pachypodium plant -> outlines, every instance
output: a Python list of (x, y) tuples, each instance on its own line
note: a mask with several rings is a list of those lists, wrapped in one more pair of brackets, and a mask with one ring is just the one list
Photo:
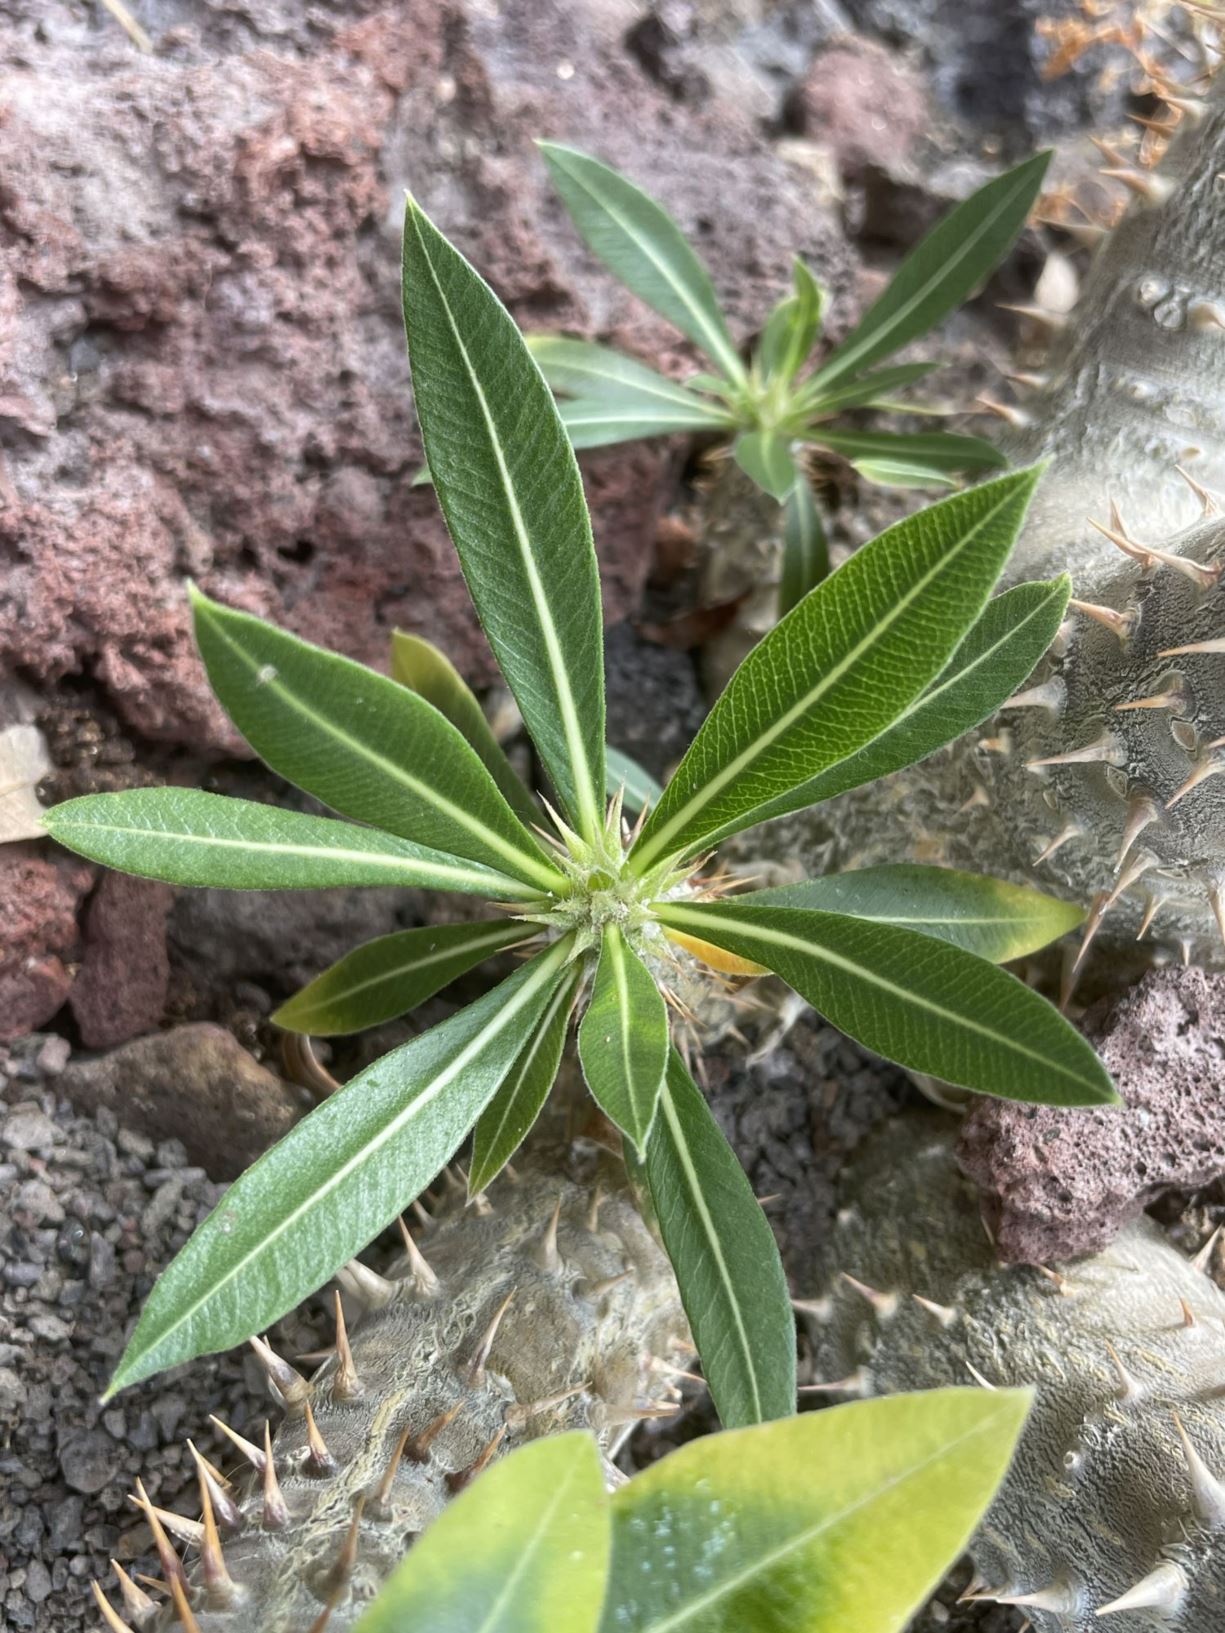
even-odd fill
[(1037, 199), (1050, 154), (1040, 154), (991, 181), (950, 212), (912, 251), (851, 334), (811, 368), (822, 330), (825, 294), (804, 261), (794, 261), (793, 289), (769, 314), (747, 364), (735, 344), (708, 271), (666, 211), (629, 179), (583, 152), (544, 142), (540, 147), (562, 199), (589, 248), (636, 294), (698, 347), (717, 370), (677, 381), (605, 346), (544, 334), (529, 338), (534, 356), (561, 400), (560, 411), (573, 445), (579, 450), (680, 431), (730, 442), (733, 457), (752, 482), (785, 507), (780, 612), (786, 612), (829, 571), (824, 521), (803, 459), (808, 448), (847, 460), (862, 477), (884, 485), (925, 488), (955, 487), (957, 475), (1004, 467), (1000, 452), (981, 438), (942, 432), (892, 433), (837, 426), (850, 410), (873, 408), (918, 415), (939, 412), (896, 397), (935, 368), (930, 362), (878, 365), (937, 325), (968, 297), (1010, 250)]
[(401, 644), (397, 682), (193, 591), (197, 640), (214, 690), (238, 728), (270, 768), (338, 813), (329, 818), (173, 787), (85, 797), (48, 812), (48, 831), (97, 861), (175, 883), (253, 889), (397, 884), (473, 894), (497, 905), (489, 918), (387, 936), (346, 957), (277, 1013), (282, 1026), (316, 1032), (350, 1032), (406, 1011), (491, 955), (516, 946), (526, 961), (485, 996), (376, 1061), (319, 1106), (240, 1178), (156, 1284), (109, 1390), (258, 1333), (333, 1276), (398, 1215), (472, 1135), (470, 1190), (477, 1196), (501, 1171), (544, 1106), (573, 1019), (585, 1082), (644, 1178), (719, 1414), (729, 1427), (785, 1415), (794, 1408), (794, 1325), (772, 1232), (670, 1033), (668, 986), (682, 965), (741, 974), (770, 970), (861, 1043), (910, 1068), (983, 1093), (1067, 1104), (1108, 1103), (1116, 1095), (1094, 1051), (1044, 999), (993, 963), (1044, 944), (1077, 921), (1077, 911), (1027, 889), (926, 868), (880, 869), (735, 896), (706, 862), (722, 838), (908, 763), (981, 719), (1023, 681), (1061, 623), (1070, 587), (1065, 578), (1019, 587), (987, 604), (1040, 473), (1026, 470), (951, 497), (888, 530), (807, 595), (741, 665), (658, 800), (628, 829), (619, 795), (607, 802), (602, 624), (596, 559), (577, 464), (547, 385), (509, 315), (470, 265), (410, 202), (404, 240), (404, 304), (417, 408), (435, 486), (482, 623), (538, 753), (552, 800), (539, 810), (514, 779), (458, 677), (420, 642)]

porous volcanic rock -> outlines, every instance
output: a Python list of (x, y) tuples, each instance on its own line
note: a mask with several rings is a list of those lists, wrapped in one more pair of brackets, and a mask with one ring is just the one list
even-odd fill
[(9, 1041), (39, 1027), (60, 1009), (72, 984), (71, 961), (80, 941), (75, 910), (96, 876), (93, 867), (72, 857), (46, 858), (38, 854), (39, 846), (32, 842), (0, 846), (0, 1041)]
[(157, 1027), (165, 1006), (169, 977), (166, 923), (174, 894), (168, 885), (109, 872), (104, 874), (89, 904), (84, 923), (85, 947), (80, 969), (68, 997), (83, 1043), (90, 1048), (109, 1048)]

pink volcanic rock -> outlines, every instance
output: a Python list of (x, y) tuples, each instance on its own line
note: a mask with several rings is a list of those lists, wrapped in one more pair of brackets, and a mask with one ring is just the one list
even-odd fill
[(114, 873), (105, 873), (89, 904), (84, 923), (84, 951), (80, 969), (68, 998), (84, 1044), (90, 1048), (109, 1048), (158, 1026), (166, 1001), (169, 973), (166, 927), (174, 892), (167, 885)]
[(790, 115), (804, 136), (831, 148), (844, 175), (857, 178), (870, 163), (891, 171), (903, 167), (918, 139), (932, 118), (920, 77), (894, 53), (869, 40), (851, 34), (817, 53), (804, 77), (790, 97)]
[(62, 1006), (72, 983), (71, 961), (78, 947), (77, 905), (90, 886), (96, 870), (74, 858), (45, 859), (34, 843), (0, 846), (0, 1041), (8, 1041), (43, 1025)]

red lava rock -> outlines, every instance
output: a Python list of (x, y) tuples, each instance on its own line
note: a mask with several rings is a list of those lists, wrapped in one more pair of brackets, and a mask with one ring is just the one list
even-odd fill
[(957, 1152), (962, 1168), (981, 1188), (984, 1213), (1004, 1262), (1047, 1263), (1101, 1250), (1125, 1223), (1166, 1187), (1200, 1188), (1225, 1172), (1225, 977), (1179, 967), (1149, 973), (1117, 1002), (1103, 1002), (1086, 1015), (1085, 1029), (1111, 1073), (1124, 1102), (1123, 1107), (1067, 1110), (985, 1099), (977, 1102), (964, 1123)]
[(80, 970), (68, 998), (84, 1044), (90, 1048), (109, 1048), (154, 1028), (162, 1018), (170, 972), (165, 927), (174, 894), (168, 885), (106, 872), (89, 904), (84, 923), (85, 950)]
[(832, 149), (845, 176), (857, 178), (869, 163), (893, 169), (903, 164), (931, 117), (923, 85), (915, 73), (881, 45), (852, 35), (817, 53), (801, 83), (794, 89), (789, 106), (790, 116), (803, 135)]
[(73, 858), (47, 859), (39, 855), (36, 844), (12, 844), (0, 848), (0, 1041), (9, 1041), (41, 1026), (62, 1006), (72, 983), (72, 972), (67, 966), (80, 941), (75, 909), (94, 879), (93, 867)]

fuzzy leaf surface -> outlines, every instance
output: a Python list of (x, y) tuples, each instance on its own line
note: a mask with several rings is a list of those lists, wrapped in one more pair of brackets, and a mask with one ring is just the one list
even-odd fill
[(317, 1289), (380, 1232), (447, 1162), (511, 1067), (556, 988), (569, 947), (563, 939), (470, 1006), (373, 1063), (311, 1112), (239, 1178), (156, 1282), (108, 1390), (108, 1395), (172, 1365), (232, 1346), (263, 1330)]
[(561, 198), (590, 250), (634, 293), (702, 348), (731, 380), (742, 380), (745, 373), (708, 273), (673, 220), (653, 199), (617, 171), (572, 148), (542, 141), (539, 146)]
[(530, 1441), (494, 1464), (435, 1519), (394, 1572), (379, 1597), (358, 1623), (355, 1633), (403, 1633), (414, 1628), (436, 1633), (597, 1633), (612, 1546), (609, 1508), (596, 1442), (588, 1432), (574, 1431)]
[(978, 616), (1013, 544), (1039, 473), (1017, 472), (938, 503), (896, 524), (857, 552), (812, 591), (749, 653), (729, 681), (650, 816), (632, 855), (639, 872), (667, 856), (689, 854), (757, 821), (764, 806), (778, 806), (790, 793), (878, 736), (935, 679)]
[(601, 1633), (862, 1633), (900, 1633), (966, 1545), (1008, 1468), (1032, 1395), (1031, 1391), (955, 1388), (869, 1400), (691, 1441), (635, 1476), (613, 1499), (613, 1558)]
[(730, 413), (694, 398), (687, 404), (639, 400), (623, 391), (601, 398), (567, 399), (557, 404), (561, 419), (574, 449), (580, 451), (655, 436), (686, 432), (726, 432), (734, 429), (736, 421)]
[(526, 939), (524, 925), (501, 920), (410, 929), (376, 938), (348, 953), (307, 984), (272, 1015), (272, 1022), (288, 1031), (324, 1036), (354, 1033), (404, 1015), (468, 971), (500, 951)]
[(828, 543), (824, 526), (811, 486), (806, 476), (801, 471), (786, 498), (784, 508), (784, 547), (779, 596), (779, 616), (784, 616), (818, 583), (829, 575)]
[(397, 630), (392, 635), (391, 671), (393, 679), (420, 695), (454, 725), (479, 757), (515, 814), (527, 826), (540, 821), (541, 814), (527, 788), (514, 770), (493, 731), (478, 700), (444, 652), (423, 638)]
[(82, 796), (43, 813), (43, 827), (63, 845), (116, 870), (180, 885), (247, 890), (308, 889), (381, 885), (449, 890), (501, 898), (530, 899), (539, 894), (534, 887), (490, 868), (365, 827), (193, 789), (166, 787)]
[(1083, 909), (1025, 886), (950, 869), (912, 864), (895, 864), (858, 869), (753, 892), (735, 899), (743, 905), (808, 908), (897, 925), (949, 942), (993, 963), (1003, 963), (1039, 950), (1083, 922)]
[(814, 377), (814, 385), (824, 388), (860, 372), (927, 332), (959, 306), (1002, 259), (1020, 233), (1039, 193), (1050, 158), (1049, 152), (1037, 155), (983, 186), (939, 222), (906, 257), (884, 291), (850, 335), (836, 347)]
[(606, 750), (607, 768), (607, 792), (610, 798), (623, 791), (625, 812), (635, 816), (646, 804), (654, 804), (662, 796), (662, 787), (649, 773), (630, 756), (608, 745)]
[(781, 504), (799, 481), (799, 472), (786, 438), (772, 433), (753, 431), (740, 434), (733, 446), (733, 456), (740, 469), (763, 491)]
[(485, 767), (457, 729), (417, 694), (353, 661), (314, 646), (253, 616), (214, 604), (197, 592), (193, 596), (196, 636), (214, 692), (245, 738), (271, 769), (342, 814), (394, 834), (480, 862), (548, 890), (557, 883), (557, 872), (505, 801)]
[(416, 406), (434, 485), (481, 622), (566, 812), (588, 838), (597, 833), (603, 807), (604, 686), (602, 611), (594, 546), (579, 471), (551, 393), (512, 319), (487, 284), (410, 200), (405, 219), (403, 297)]
[(1006, 971), (948, 942), (882, 921), (865, 921), (834, 912), (730, 902), (656, 905), (659, 920), (771, 968), (823, 1016), (866, 1047), (910, 1069), (980, 1093), (1017, 1100), (1059, 1105), (1100, 1105), (1119, 1101), (1108, 1074), (1089, 1043), (1043, 998)]
[(716, 1409), (725, 1428), (735, 1428), (793, 1414), (796, 1388), (795, 1329), (788, 1288), (773, 1232), (742, 1168), (676, 1049), (671, 1050), (656, 1119), (646, 1148), (645, 1173), (660, 1232), (677, 1277), (684, 1306)]
[(668, 1056), (669, 1034), (666, 1006), (651, 974), (614, 923), (605, 928), (588, 1008), (579, 1029), (579, 1055), (585, 1079), (595, 1100), (641, 1155), (655, 1117)]

